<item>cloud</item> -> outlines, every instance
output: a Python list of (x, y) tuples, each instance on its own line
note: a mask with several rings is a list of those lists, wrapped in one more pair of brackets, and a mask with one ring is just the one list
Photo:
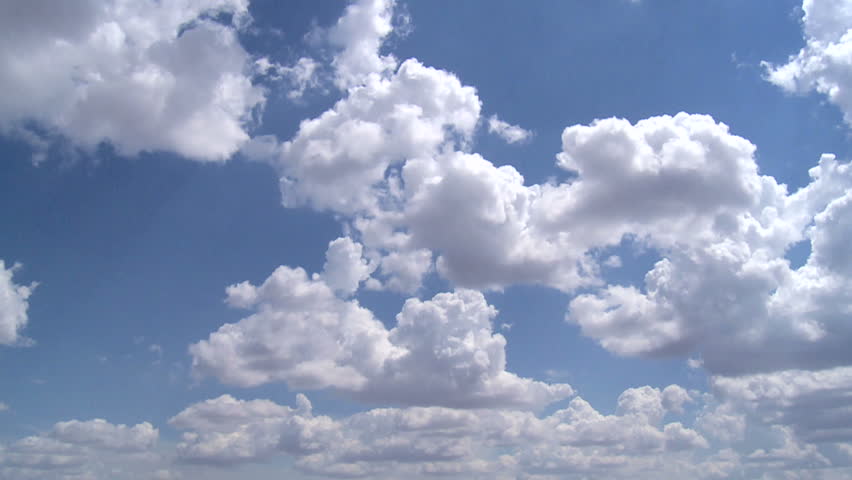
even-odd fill
[[(76, 146), (90, 150), (107, 141), (121, 154), (133, 155), (143, 151), (170, 151), (199, 161), (223, 161), (230, 157), (249, 137), (247, 130), (255, 110), (264, 104), (265, 91), (251, 81), (252, 60), (238, 40), (237, 29), (248, 20), (248, 0), (217, 0), (141, 3), (116, 0), (98, 1), (52, 2), (7, 1), (0, 9), (0, 30), (4, 31), (0, 59), (5, 66), (0, 73), (0, 132), (29, 131), (65, 136)], [(232, 19), (220, 23), (212, 18)]]
[[(228, 303), (236, 307), (253, 309), (255, 313), (234, 324), (226, 324), (205, 339), (190, 346), (194, 373), (202, 376), (211, 375), (228, 384), (247, 387), (273, 382), (285, 382), (293, 388), (315, 389), (332, 388), (364, 401), (413, 405), (440, 405), (471, 408), (493, 406), (537, 408), (572, 395), (569, 385), (548, 384), (521, 377), (506, 371), (505, 337), (493, 331), (492, 322), (497, 313), (479, 292), (467, 290), (439, 294), (429, 300), (408, 299), (398, 316), (395, 327), (389, 330), (355, 300), (343, 300), (319, 274), (309, 277), (303, 269), (281, 266), (260, 287), (245, 282), (228, 287)], [(329, 250), (353, 243), (334, 241)]]
[(335, 57), (332, 64), (335, 70), (335, 83), (343, 90), (363, 84), (379, 75), (396, 67), (396, 59), (391, 55), (380, 55), (379, 51), (384, 40), (393, 31), (392, 18), (395, 0), (360, 0), (349, 5), (339, 20), (327, 33), (327, 40), (333, 45), (342, 49)]
[(52, 432), (52, 437), (56, 439), (70, 444), (91, 446), (100, 449), (126, 451), (140, 451), (150, 449), (156, 442), (158, 438), (158, 431), (149, 423), (143, 423), (130, 427), (123, 425), (114, 425), (102, 419), (96, 419), (88, 421), (82, 421), (74, 420), (56, 423)]
[[(726, 180), (728, 184), (741, 185), (740, 194), (731, 189), (726, 200), (712, 200), (714, 215), (684, 216), (686, 230), (669, 239), (678, 226), (655, 232), (651, 223), (643, 225), (647, 242), (658, 247), (663, 257), (645, 277), (644, 289), (611, 284), (597, 293), (580, 295), (571, 301), (567, 320), (579, 324), (584, 334), (599, 340), (604, 348), (623, 355), (671, 355), (700, 354), (705, 368), (714, 374), (732, 374), (800, 368), (816, 369), (848, 364), (852, 360), (846, 347), (851, 335), (843, 316), (850, 302), (847, 293), (852, 281), (841, 243), (847, 234), (846, 210), (851, 206), (848, 190), (852, 184), (852, 168), (826, 154), (810, 172), (811, 183), (791, 195), (769, 177), (757, 177), (751, 167), (741, 170), (741, 178)], [(789, 247), (800, 240), (810, 241), (812, 253), (804, 266), (793, 270), (784, 255)], [(741, 206), (723, 207), (739, 195)], [(699, 198), (704, 197), (697, 185), (691, 189)], [(641, 201), (655, 202), (650, 193)], [(689, 195), (682, 202), (689, 204)]]
[(840, 108), (847, 124), (852, 124), (852, 94), (849, 81), (852, 76), (852, 36), (848, 33), (852, 25), (852, 9), (847, 2), (831, 0), (804, 0), (802, 4), (805, 46), (796, 55), (792, 54), (785, 65), (777, 65), (767, 62), (762, 62), (769, 81), (790, 93), (805, 93), (814, 91), (827, 96), (830, 101)]
[(144, 472), (146, 467), (157, 460), (152, 450), (158, 441), (159, 431), (149, 423), (145, 422), (132, 426), (112, 424), (101, 419), (85, 421), (74, 420), (56, 423), (49, 432), (24, 438), (5, 445), (0, 445), (0, 478), (52, 479), (59, 478), (105, 478), (115, 471), (129, 471)]
[(295, 136), (280, 146), (280, 155), (273, 163), (281, 174), (281, 185), (285, 207), (308, 205), (320, 210), (329, 210), (347, 214), (378, 209), (380, 200), (377, 196), (376, 186), (385, 182), (388, 168), (401, 162), (407, 158), (432, 155), (455, 135), (470, 137), (478, 120), (480, 105), (474, 89), (462, 86), (456, 77), (446, 72), (424, 66), (413, 58), (402, 63), (393, 75), (372, 78), (369, 83), (352, 88), (334, 107), (315, 118), (304, 120)]
[(342, 237), (330, 242), (326, 255), (326, 261), (322, 275), (324, 282), (332, 289), (346, 296), (352, 295), (358, 288), (360, 283), (369, 278), (375, 266), (369, 264), (363, 257), (363, 249), (361, 244), (353, 241), (348, 237)]
[(203, 463), (231, 464), (267, 458), (279, 452), (303, 455), (319, 451), (339, 440), (338, 423), (328, 417), (314, 417), (311, 412), (311, 405), (305, 396), (299, 395), (297, 402), (299, 406), (295, 409), (278, 405), (268, 400), (241, 401), (226, 394), (218, 398), (192, 405), (171, 419), (168, 423), (181, 430), (192, 430), (182, 436), (182, 440), (177, 446), (177, 453), (183, 461)]
[(787, 370), (770, 373), (731, 377), (716, 376), (711, 378), (711, 383), (718, 396), (731, 404), (730, 410), (735, 407), (749, 414), (761, 423), (791, 428), (799, 438), (809, 442), (852, 442), (852, 367), (844, 366), (819, 371)]
[(321, 65), (315, 60), (308, 57), (301, 57), (292, 66), (284, 65), (272, 62), (265, 56), (255, 60), (255, 67), (258, 73), (266, 76), (273, 80), (285, 81), (290, 85), (290, 89), (286, 94), (289, 99), (293, 100), (297, 100), (302, 98), (306, 91), (319, 86), (318, 71)]
[(27, 286), (14, 283), (13, 278), (15, 271), (21, 268), (21, 264), (14, 264), (7, 269), (4, 261), (0, 258), (0, 345), (29, 345), (31, 340), (21, 335), (21, 332), (28, 322), (28, 312), (29, 304), (28, 299), (38, 284), (34, 282)]
[(493, 133), (497, 135), (509, 144), (524, 142), (532, 137), (532, 132), (516, 125), (513, 125), (499, 119), (496, 114), (489, 117), (487, 123), (489, 133)]
[[(296, 408), (281, 406), (267, 400), (244, 401), (225, 396), (192, 405), (170, 420), (171, 425), (186, 432), (178, 449), (179, 459), (190, 462), (216, 464), (263, 461), (284, 454), (294, 457), (296, 469), (325, 477), (359, 477), (382, 478), (387, 475), (417, 478), (440, 473), (458, 478), (476, 474), (493, 478), (497, 475), (514, 475), (506, 478), (524, 478), (525, 472), (548, 470), (567, 474), (580, 472), (629, 477), (633, 467), (661, 455), (682, 455), (709, 447), (701, 435), (677, 422), (660, 425), (662, 417), (652, 418), (633, 410), (615, 415), (602, 415), (581, 398), (574, 398), (566, 408), (541, 418), (529, 412), (493, 409), (467, 410), (439, 407), (377, 408), (338, 419), (315, 415), (307, 398), (299, 394)], [(635, 390), (650, 398), (664, 396), (659, 389), (644, 387)], [(570, 464), (561, 463), (566, 455), (570, 456)], [(669, 392), (681, 388), (671, 385)]]

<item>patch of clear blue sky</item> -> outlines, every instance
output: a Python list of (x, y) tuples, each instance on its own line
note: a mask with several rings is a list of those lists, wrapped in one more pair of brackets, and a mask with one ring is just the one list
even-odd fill
[[(158, 427), (188, 404), (228, 392), (242, 398), (264, 397), (290, 404), (295, 393), (280, 385), (234, 390), (210, 380), (189, 388), (187, 346), (244, 314), (223, 305), (224, 287), (243, 280), (261, 282), (277, 265), (286, 264), (317, 271), (322, 267), (327, 242), (339, 235), (340, 227), (329, 215), (281, 208), (276, 177), (267, 167), (238, 160), (222, 165), (201, 165), (162, 154), (147, 154), (135, 159), (118, 158), (107, 150), (69, 164), (58, 154), (37, 168), (30, 165), (28, 148), (12, 140), (0, 138), (0, 258), (25, 264), (16, 279), (42, 282), (32, 297), (27, 334), (39, 342), (33, 348), (0, 348), (0, 400), (12, 405), (13, 413), (0, 415), (1, 434), (17, 437), (64, 419), (102, 417), (116, 423), (154, 422)], [(806, 183), (806, 172), (824, 151), (848, 158), (850, 144), (838, 111), (815, 96), (789, 97), (761, 79), (760, 60), (780, 62), (803, 45), (795, 0), (724, 0), (704, 2), (610, 0), (597, 2), (543, 0), (534, 2), (438, 0), (402, 3), (415, 27), (408, 37), (392, 39), (390, 50), (400, 58), (416, 57), (426, 64), (456, 73), (464, 84), (475, 86), (484, 104), (484, 116), (494, 114), (536, 132), (530, 143), (508, 147), (495, 137), (479, 133), (474, 150), (497, 164), (513, 164), (532, 184), (561, 173), (552, 165), (565, 126), (616, 115), (634, 121), (658, 114), (708, 113), (757, 145), (760, 170), (796, 187)], [(623, 388), (640, 385), (703, 387), (703, 379), (688, 370), (682, 361), (618, 359), (562, 321), (569, 296), (550, 290), (521, 286), (488, 295), (501, 312), (496, 324), (511, 323), (507, 347), (510, 371), (546, 379), (549, 372), (572, 385), (599, 410), (610, 411)], [(329, 26), (343, 10), (342, 2), (281, 2), (265, 0), (252, 2), (257, 33), (243, 36), (247, 50), (290, 62), (311, 51), (302, 40), (313, 22)], [(303, 103), (294, 104), (273, 90), (259, 132), (290, 137), (302, 119), (321, 113), (338, 97), (311, 92)], [(637, 284), (655, 259), (653, 253), (635, 256), (623, 248), (625, 267), (612, 274), (610, 281)], [(403, 300), (402, 296), (367, 292), (359, 298), (390, 325)], [(365, 408), (327, 392), (307, 392), (318, 412), (340, 415)], [(426, 298), (448, 286), (434, 277), (420, 295)], [(150, 343), (163, 346), (162, 360), (148, 349)]]

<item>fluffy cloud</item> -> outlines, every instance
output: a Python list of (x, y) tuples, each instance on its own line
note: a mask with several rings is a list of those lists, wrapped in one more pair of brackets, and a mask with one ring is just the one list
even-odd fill
[(309, 278), (304, 269), (281, 266), (259, 287), (246, 282), (228, 287), (228, 302), (233, 306), (256, 309), (256, 313), (234, 324), (225, 324), (207, 340), (192, 345), (193, 367), (197, 373), (215, 375), (226, 383), (247, 387), (275, 381), (285, 381), (296, 388), (321, 388), (334, 387), (346, 390), (363, 390), (371, 372), (377, 371), (387, 359), (399, 354), (389, 340), (387, 329), (355, 300), (347, 301), (339, 299), (328, 285), (320, 279)]
[(796, 54), (791, 56), (785, 65), (774, 65), (764, 61), (768, 80), (786, 91), (793, 93), (804, 93), (815, 91), (827, 96), (831, 102), (837, 105), (843, 113), (847, 124), (852, 124), (852, 92), (850, 92), (850, 79), (852, 79), (852, 35), (849, 30), (852, 26), (852, 6), (847, 2), (840, 0), (804, 0), (802, 7), (804, 14), (804, 35), (806, 45)]
[[(131, 155), (144, 151), (170, 151), (201, 161), (223, 161), (232, 155), (249, 137), (246, 129), (254, 109), (264, 104), (264, 91), (252, 83), (252, 60), (237, 39), (237, 29), (248, 17), (248, 0), (219, 0), (155, 2), (151, 3), (122, 0), (57, 2), (41, 1), (6, 1), (0, 9), (0, 29), (3, 39), (0, 55), (4, 67), (0, 73), (0, 132), (27, 132), (34, 123), (37, 131), (66, 136), (76, 145), (89, 150), (106, 141), (123, 154)], [(222, 24), (211, 19), (224, 16), (233, 20)]]
[(385, 230), (407, 232), (399, 243), (438, 251), (438, 271), (460, 286), (494, 289), (513, 284), (541, 284), (567, 291), (600, 284), (598, 251), (629, 238), (658, 249), (699, 246), (733, 235), (757, 239), (777, 254), (790, 242), (799, 239), (804, 225), (777, 225), (774, 221), (784, 190), (772, 178), (758, 175), (753, 144), (729, 133), (728, 128), (707, 116), (683, 114), (655, 117), (632, 124), (622, 119), (604, 119), (587, 126), (569, 126), (563, 134), (563, 151), (558, 157), (558, 166), (575, 174), (571, 180), (560, 184), (525, 185), (523, 177), (511, 166), (497, 167), (479, 155), (457, 152), (407, 160), (401, 174), (405, 186), (400, 214), (375, 217), (394, 226)]
[[(579, 324), (585, 334), (598, 339), (605, 348), (624, 355), (645, 355), (701, 353), (704, 367), (712, 372), (726, 374), (794, 368), (823, 368), (848, 364), (852, 359), (846, 347), (851, 333), (844, 319), (851, 299), (848, 294), (852, 281), (846, 265), (843, 241), (847, 228), (844, 212), (849, 208), (848, 190), (852, 184), (852, 168), (826, 154), (811, 171), (812, 182), (792, 195), (768, 177), (727, 181), (744, 185), (759, 185), (741, 207), (703, 217), (701, 222), (690, 221), (692, 231), (680, 233), (670, 241), (667, 237), (677, 229), (677, 224), (661, 233), (647, 231), (648, 241), (665, 255), (646, 276), (644, 288), (612, 285), (597, 293), (580, 295), (571, 301), (568, 319)], [(792, 270), (784, 255), (789, 247), (802, 239), (811, 242), (812, 252), (805, 266)]]
[(433, 155), (437, 149), (456, 135), (471, 136), (478, 119), (480, 104), (473, 88), (462, 86), (456, 77), (444, 71), (430, 68), (411, 58), (403, 63), (393, 75), (371, 77), (369, 83), (350, 88), (346, 97), (336, 103), (334, 107), (316, 118), (303, 121), (295, 137), (280, 146), (280, 157), (273, 162), (282, 174), (281, 183), (285, 206), (311, 205), (315, 208), (348, 214), (379, 209), (381, 201), (392, 202), (392, 193), (382, 194), (376, 190), (379, 184), (386, 185), (388, 168), (408, 158)]
[[(336, 420), (312, 414), (309, 400), (299, 395), (296, 408), (280, 406), (267, 400), (244, 401), (225, 396), (190, 406), (170, 421), (172, 425), (186, 432), (178, 449), (180, 459), (191, 462), (226, 463), (266, 460), (275, 455), (288, 454), (296, 458), (296, 469), (327, 477), (363, 477), (380, 478), (405, 476), (412, 478), (437, 474), (489, 478), (506, 473), (515, 475), (547, 468), (554, 472), (569, 473), (579, 470), (628, 476), (635, 461), (645, 462), (657, 455), (681, 455), (708, 447), (701, 435), (677, 422), (661, 425), (662, 416), (655, 419), (633, 410), (617, 415), (602, 415), (581, 398), (575, 398), (568, 407), (543, 418), (528, 412), (497, 410), (462, 410), (439, 407), (379, 408)], [(657, 389), (643, 387), (635, 391), (660, 403), (666, 395)], [(665, 390), (672, 392), (681, 387), (671, 386)], [(573, 465), (559, 464), (569, 458)], [(630, 397), (633, 391), (627, 391), (621, 397)]]
[(532, 132), (526, 130), (519, 126), (510, 124), (499, 119), (498, 115), (493, 115), (488, 118), (487, 125), (488, 131), (497, 135), (510, 144), (518, 143), (527, 140), (532, 136)]
[[(409, 298), (397, 318), (397, 325), (389, 330), (355, 300), (340, 299), (320, 275), (308, 276), (305, 271), (281, 266), (259, 287), (246, 282), (228, 287), (228, 302), (234, 306), (254, 309), (256, 313), (236, 323), (224, 325), (207, 339), (190, 346), (194, 371), (200, 375), (212, 375), (229, 384), (247, 387), (281, 380), (296, 388), (333, 388), (364, 400), (410, 404), (444, 405), (459, 407), (509, 406), (514, 407), (539, 407), (571, 395), (573, 390), (567, 385), (551, 385), (519, 377), (506, 371), (505, 337), (493, 331), (492, 321), (498, 312), (487, 303), (481, 293), (467, 290), (439, 294), (427, 302)], [(341, 245), (353, 246), (352, 241), (334, 241), (329, 248), (333, 252)]]
[(353, 241), (348, 237), (342, 237), (330, 242), (326, 255), (326, 261), (322, 275), (324, 282), (333, 290), (347, 296), (352, 294), (358, 289), (361, 282), (367, 279), (375, 268), (364, 259), (362, 245)]
[(762, 423), (790, 428), (800, 438), (809, 442), (848, 442), (852, 440), (852, 367), (837, 367), (831, 369), (815, 371), (791, 370), (762, 374), (755, 374), (738, 377), (712, 377), (712, 386), (724, 400), (748, 413)]
[(149, 422), (141, 423), (134, 426), (115, 425), (100, 419), (86, 421), (72, 420), (55, 424), (52, 430), (46, 433), (27, 437), (0, 447), (0, 478), (52, 479), (93, 478), (103, 478), (117, 472), (141, 472), (144, 465), (149, 465), (156, 460), (152, 450), (157, 442), (159, 433)]
[(335, 81), (339, 88), (345, 89), (364, 84), (372, 78), (396, 67), (396, 59), (391, 55), (380, 55), (379, 51), (384, 40), (393, 30), (392, 17), (395, 0), (363, 0), (350, 4), (336, 24), (327, 33), (328, 42), (341, 49), (334, 59)]
[(21, 331), (26, 325), (28, 321), (27, 311), (29, 306), (28, 299), (36, 286), (36, 282), (27, 286), (14, 283), (13, 278), (14, 272), (20, 268), (20, 264), (15, 264), (7, 269), (4, 261), (0, 258), (0, 345), (26, 345), (32, 341), (21, 335)]
[(326, 416), (314, 417), (310, 402), (302, 394), (297, 398), (298, 407), (294, 409), (278, 405), (268, 400), (241, 401), (226, 394), (218, 398), (192, 405), (171, 419), (168, 423), (181, 430), (188, 430), (177, 447), (178, 455), (182, 460), (192, 462), (230, 464), (266, 458), (280, 451), (302, 455), (313, 453), (328, 447), (339, 440), (339, 424)]
[(147, 422), (130, 427), (126, 425), (114, 425), (102, 419), (96, 419), (88, 421), (74, 420), (56, 423), (52, 433), (53, 438), (71, 444), (92, 446), (99, 449), (112, 450), (140, 451), (149, 449), (155, 444), (158, 438), (158, 432), (151, 424)]

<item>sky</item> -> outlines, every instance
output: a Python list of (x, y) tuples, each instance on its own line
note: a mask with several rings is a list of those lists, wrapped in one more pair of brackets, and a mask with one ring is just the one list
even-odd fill
[(663, 0), (539, 1), (359, 0), (335, 2), (252, 0), (5, 0), (0, 3), (0, 423), (0, 480), (337, 479), (843, 479), (852, 477), (852, 117), (852, 0), (776, 0), (681, 2)]

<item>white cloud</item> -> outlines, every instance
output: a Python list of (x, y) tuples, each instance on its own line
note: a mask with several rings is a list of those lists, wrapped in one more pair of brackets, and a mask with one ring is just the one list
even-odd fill
[(770, 178), (758, 176), (753, 144), (729, 133), (728, 128), (707, 116), (680, 114), (674, 117), (664, 116), (643, 120), (634, 125), (619, 119), (599, 120), (588, 126), (571, 126), (563, 133), (563, 151), (558, 158), (559, 166), (576, 174), (573, 180), (560, 184), (525, 185), (523, 177), (511, 166), (497, 167), (479, 155), (454, 152), (432, 157), (412, 158), (405, 163), (401, 174), (404, 184), (402, 214), (377, 215), (375, 221), (388, 223), (409, 235), (401, 242), (439, 252), (438, 271), (460, 286), (479, 288), (498, 288), (514, 284), (542, 284), (570, 292), (578, 287), (599, 285), (598, 265), (592, 254), (598, 249), (619, 245), (626, 238), (635, 238), (639, 242), (661, 250), (680, 245), (694, 245), (727, 235), (726, 229), (747, 228), (762, 221), (774, 227), (765, 216), (773, 213), (762, 202), (775, 200), (783, 189)]
[(363, 246), (347, 237), (341, 237), (331, 242), (326, 253), (326, 262), (321, 276), (324, 282), (333, 290), (347, 296), (352, 295), (358, 288), (361, 282), (367, 279), (376, 267), (363, 258)]
[(414, 250), (393, 251), (382, 257), (380, 263), (379, 275), (384, 278), (384, 287), (390, 290), (405, 293), (412, 293), (419, 288), (425, 275), (433, 271), (433, 256), (431, 251), (427, 249), (412, 249)]
[(815, 445), (802, 443), (794, 436), (789, 428), (777, 426), (773, 428), (781, 441), (781, 445), (768, 451), (762, 448), (754, 451), (744, 458), (745, 462), (762, 464), (764, 468), (790, 470), (796, 467), (821, 467), (830, 466), (831, 462), (819, 452)]
[(150, 449), (158, 440), (158, 431), (151, 424), (146, 422), (130, 427), (126, 425), (114, 425), (102, 419), (96, 419), (88, 421), (71, 420), (57, 423), (54, 427), (52, 433), (53, 438), (70, 444), (91, 446), (100, 449), (126, 451), (140, 451)]
[(184, 434), (177, 448), (178, 456), (186, 461), (227, 464), (263, 459), (282, 451), (293, 454), (305, 455), (327, 448), (339, 439), (338, 423), (328, 417), (312, 415), (310, 402), (302, 394), (298, 398), (298, 407), (294, 409), (278, 405), (268, 400), (241, 401), (226, 394), (218, 398), (192, 405), (171, 419), (168, 423), (181, 430), (192, 430)]
[(336, 296), (330, 286), (319, 276), (309, 278), (305, 271), (281, 266), (259, 287), (245, 282), (228, 287), (228, 302), (234, 306), (254, 309), (255, 313), (234, 324), (226, 324), (208, 338), (190, 346), (194, 371), (199, 375), (212, 375), (229, 384), (246, 387), (272, 382), (286, 382), (293, 388), (332, 388), (368, 401), (420, 405), (442, 405), (458, 407), (504, 406), (537, 408), (572, 395), (569, 385), (547, 384), (520, 377), (506, 371), (505, 338), (493, 330), (492, 322), (498, 311), (486, 303), (481, 293), (467, 290), (439, 294), (427, 302), (409, 298), (397, 318), (397, 325), (389, 330), (355, 300), (344, 300)]
[(791, 428), (801, 440), (812, 442), (827, 442), (852, 441), (852, 367), (846, 366), (817, 371), (791, 370), (734, 377), (715, 376), (711, 378), (711, 384), (719, 397), (734, 406), (749, 414), (761, 423)]
[(497, 115), (493, 115), (488, 118), (487, 124), (489, 133), (494, 133), (510, 144), (520, 143), (529, 139), (532, 137), (532, 132), (516, 125), (513, 125), (499, 119)]
[(14, 283), (13, 278), (14, 272), (20, 268), (20, 264), (15, 264), (7, 268), (4, 261), (0, 258), (0, 345), (24, 345), (31, 344), (31, 340), (21, 335), (21, 332), (28, 322), (28, 312), (29, 304), (28, 299), (37, 285), (35, 282), (27, 286)]
[(848, 2), (840, 0), (804, 0), (802, 6), (804, 13), (804, 35), (806, 45), (796, 54), (791, 56), (786, 64), (778, 66), (764, 61), (768, 80), (786, 91), (793, 93), (804, 93), (815, 91), (827, 96), (831, 102), (837, 105), (843, 113), (847, 124), (852, 124), (852, 92), (850, 92), (850, 78), (852, 78), (852, 35), (849, 30), (852, 26), (852, 7)]
[(720, 404), (710, 404), (706, 405), (696, 421), (697, 428), (715, 438), (727, 443), (743, 441), (746, 427), (746, 417), (733, 404), (727, 403)]
[[(645, 277), (644, 289), (612, 285), (595, 294), (584, 294), (572, 300), (568, 319), (579, 324), (585, 334), (598, 339), (605, 348), (626, 355), (698, 353), (708, 371), (725, 374), (793, 368), (822, 368), (848, 364), (852, 359), (846, 346), (852, 334), (843, 318), (850, 302), (847, 292), (852, 282), (845, 260), (843, 241), (848, 231), (844, 212), (851, 207), (847, 192), (852, 184), (852, 169), (826, 154), (811, 171), (812, 183), (790, 196), (769, 177), (735, 180), (744, 185), (754, 185), (751, 201), (744, 198), (745, 208), (726, 210), (692, 225), (690, 234), (681, 233), (676, 241), (662, 243), (664, 256)], [(784, 256), (786, 249), (801, 239), (811, 240), (812, 254), (805, 265), (793, 271)], [(657, 243), (659, 234), (650, 230), (648, 243)], [(675, 228), (670, 228), (661, 235), (668, 236)]]
[(3, 402), (0, 402), (0, 412), (5, 412), (10, 410), (10, 409), (9, 405)]
[[(287, 454), (294, 457), (296, 469), (324, 477), (419, 478), (441, 473), (457, 478), (468, 478), (474, 474), (492, 478), (526, 478), (525, 474), (546, 469), (567, 474), (579, 466), (584, 472), (618, 478), (629, 478), (637, 473), (633, 468), (663, 455), (684, 455), (709, 447), (701, 435), (677, 422), (666, 424), (648, 423), (648, 416), (631, 412), (618, 415), (602, 415), (581, 398), (574, 398), (568, 407), (541, 418), (529, 412), (498, 410), (462, 410), (439, 407), (378, 408), (338, 419), (313, 415), (308, 399), (299, 395), (296, 408), (281, 406), (267, 400), (244, 401), (225, 396), (190, 406), (169, 422), (185, 432), (177, 451), (182, 460), (217, 464), (267, 460), (276, 455)], [(660, 398), (660, 390), (644, 387), (635, 390)]]
[(242, 386), (252, 386), (275, 381), (285, 381), (297, 388), (324, 388), (332, 386), (347, 390), (361, 389), (367, 382), (366, 373), (376, 371), (395, 350), (383, 325), (355, 301), (344, 301), (335, 296), (330, 287), (320, 279), (310, 279), (302, 268), (293, 269), (281, 266), (259, 287), (245, 282), (228, 287), (228, 304), (242, 308), (256, 308), (257, 312), (237, 323), (224, 325), (207, 340), (190, 346), (195, 371), (202, 374), (213, 374), (226, 383)]
[[(136, 2), (128, 0), (57, 2), (40, 0), (4, 2), (0, 10), (0, 30), (4, 31), (0, 57), (4, 67), (0, 73), (0, 130), (8, 133), (25, 129), (32, 121), (49, 133), (67, 137), (77, 146), (91, 150), (103, 141), (111, 144), (122, 154), (133, 155), (143, 151), (171, 151), (200, 161), (224, 161), (249, 138), (247, 130), (253, 111), (264, 103), (264, 90), (251, 82), (252, 60), (237, 40), (237, 29), (248, 17), (248, 0), (219, 0), (155, 2)], [(231, 14), (233, 22), (225, 25), (209, 19), (219, 13)]]
[(54, 479), (85, 479), (108, 478), (118, 471), (142, 473), (158, 460), (153, 450), (158, 440), (159, 431), (147, 422), (131, 426), (115, 425), (100, 419), (86, 421), (74, 420), (56, 423), (50, 432), (31, 436), (0, 446), (0, 478), (49, 480)]
[(372, 77), (368, 83), (351, 88), (346, 96), (319, 117), (303, 121), (295, 137), (281, 145), (279, 158), (273, 162), (282, 174), (281, 185), (285, 206), (309, 205), (321, 210), (327, 209), (347, 214), (376, 210), (381, 202), (392, 202), (393, 198), (387, 194), (385, 199), (378, 198), (377, 186), (385, 182), (388, 168), (408, 158), (431, 155), (457, 135), (468, 137), (472, 134), (479, 116), (480, 105), (474, 89), (462, 86), (456, 77), (446, 72), (424, 66), (413, 58), (402, 63), (393, 75)]
[(342, 90), (366, 83), (372, 78), (396, 67), (396, 59), (391, 55), (381, 55), (379, 51), (384, 40), (393, 31), (392, 20), (394, 0), (360, 0), (349, 5), (339, 20), (328, 32), (328, 42), (342, 49), (332, 61), (335, 72), (335, 82)]
[(266, 56), (255, 60), (255, 67), (258, 74), (265, 75), (274, 80), (284, 81), (288, 82), (290, 89), (287, 93), (287, 97), (292, 100), (300, 100), (308, 89), (319, 87), (318, 71), (320, 67), (319, 63), (313, 59), (308, 57), (302, 57), (293, 64), (289, 66), (271, 62)]

